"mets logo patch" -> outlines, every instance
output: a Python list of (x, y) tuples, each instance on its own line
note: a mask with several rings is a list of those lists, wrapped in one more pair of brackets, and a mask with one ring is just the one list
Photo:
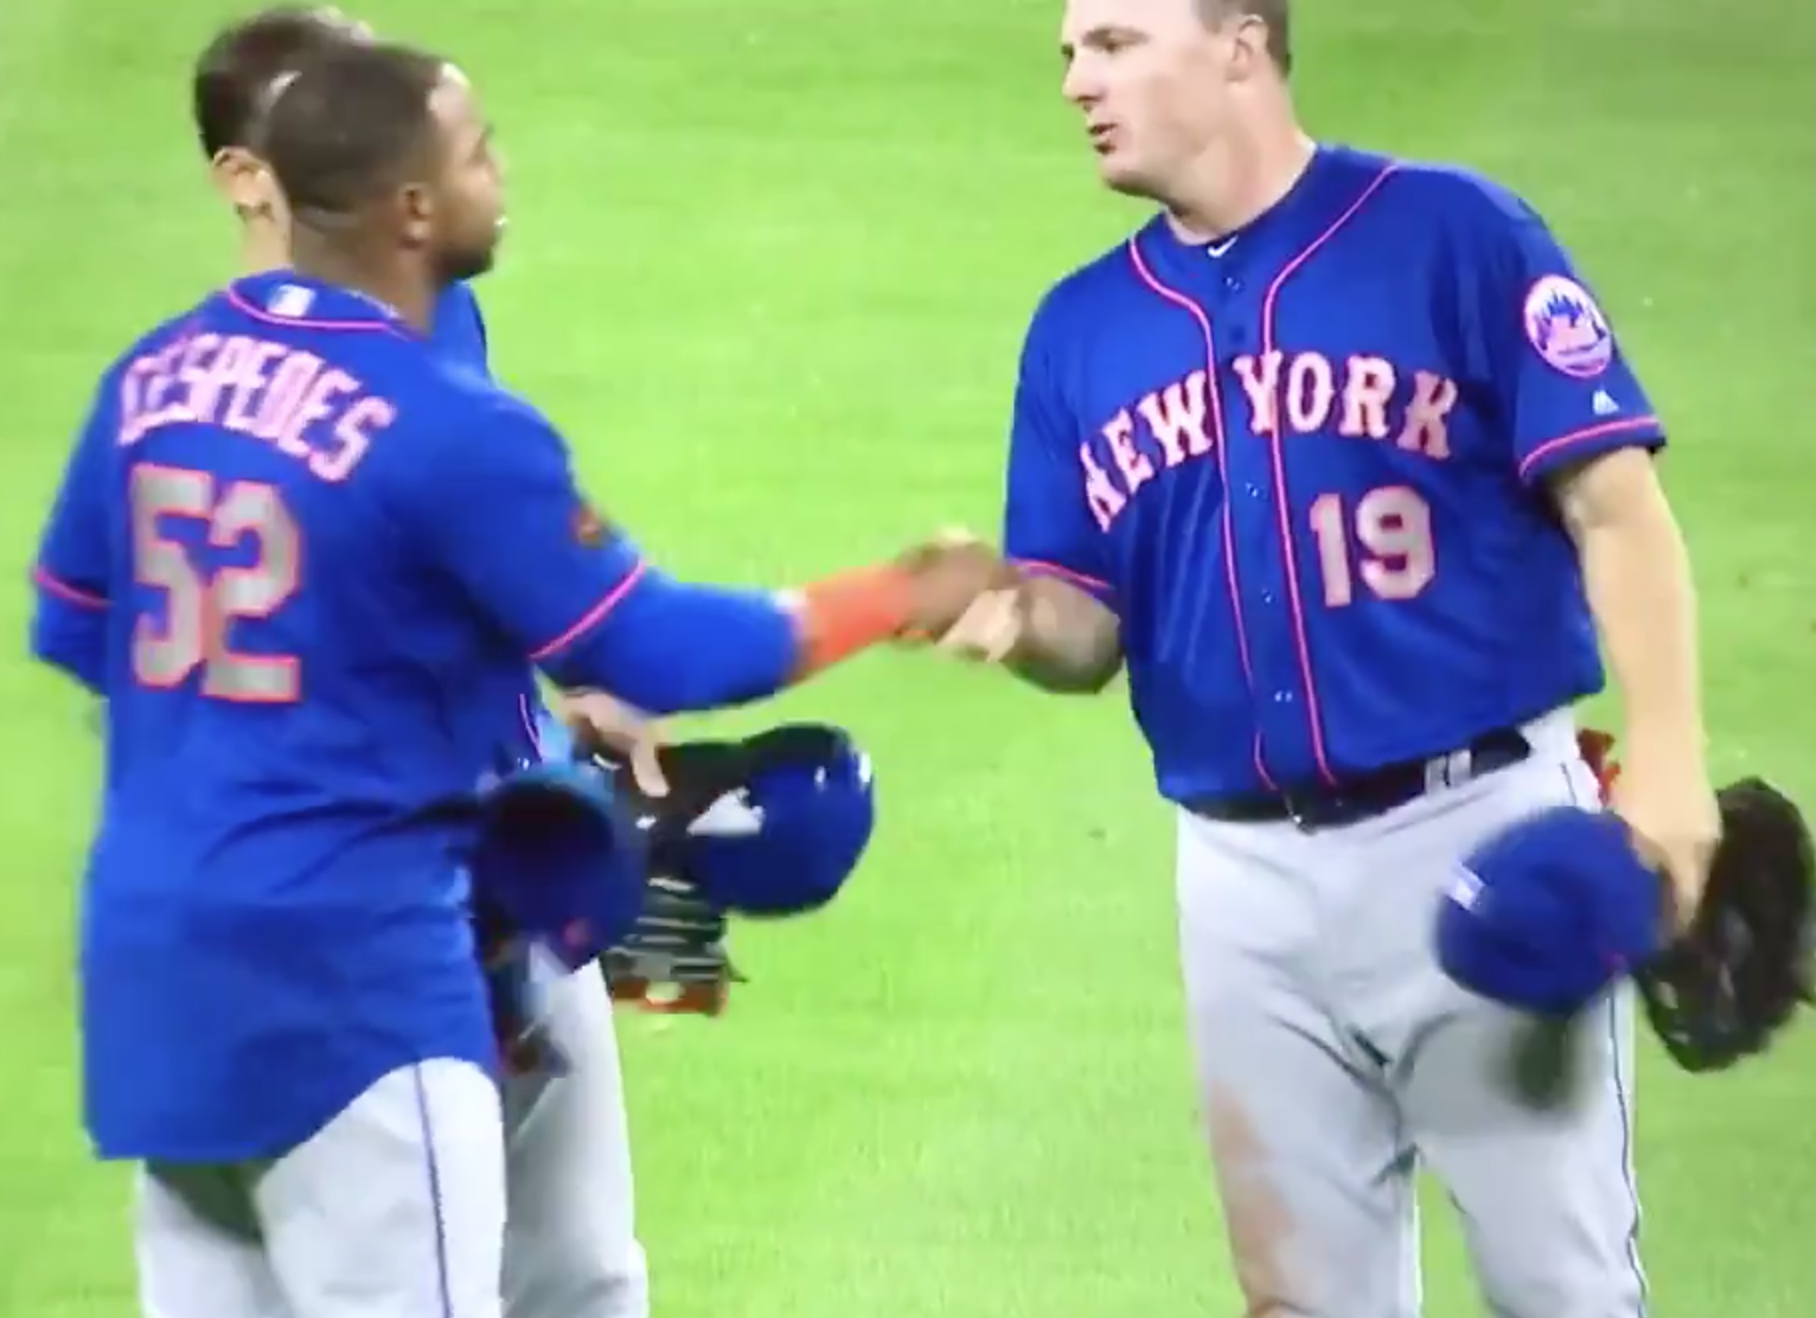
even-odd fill
[(1548, 365), (1572, 378), (1591, 379), (1603, 373), (1614, 359), (1615, 343), (1609, 324), (1592, 296), (1581, 284), (1565, 276), (1553, 274), (1535, 280), (1526, 296), (1523, 309), (1524, 328), (1530, 343)]

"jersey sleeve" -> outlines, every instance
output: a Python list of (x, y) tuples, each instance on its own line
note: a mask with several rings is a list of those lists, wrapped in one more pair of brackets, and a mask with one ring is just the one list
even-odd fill
[(523, 652), (529, 662), (562, 686), (602, 688), (655, 716), (728, 707), (773, 694), (793, 681), (800, 655), (796, 613), (777, 593), (676, 582), (647, 564), (635, 545), (594, 511), (577, 488), (564, 439), (533, 409), (500, 390), (462, 394), (462, 423), (427, 461), (409, 454), (393, 470), (393, 501), (401, 503), (402, 520), (440, 569), (454, 579), (479, 611)]
[(1022, 349), (1012, 404), (1003, 525), (1003, 553), (1027, 572), (1058, 577), (1114, 608), (1113, 592), (1104, 561), (1104, 533), (1090, 509), (1077, 452), (1081, 439), (1077, 425), (1070, 423), (1065, 396), (1043, 341), (1051, 331), (1051, 299), (1035, 315)]
[(117, 403), (110, 373), (77, 437), (58, 492), (43, 531), (32, 572), (36, 596), (31, 639), (32, 652), (40, 660), (67, 672), (95, 692), (103, 691), (109, 614), (114, 591), (109, 577), (112, 560), (110, 452), (117, 423)]
[(1599, 301), (1542, 218), (1527, 204), (1509, 195), (1498, 198), (1490, 213), (1481, 266), (1485, 274), (1472, 307), (1488, 380), (1502, 415), (1507, 419), (1518, 473), (1524, 482), (1538, 485), (1560, 468), (1617, 448), (1638, 447), (1656, 451), (1666, 443), (1663, 428)]
[(534, 665), (547, 664), (601, 623), (632, 589), (644, 570), (644, 560), (633, 542), (598, 515), (579, 490), (564, 439), (534, 409), (501, 392), (469, 396), (459, 428), (431, 459), (400, 463), (392, 481), (392, 497), (406, 523), (481, 609), (495, 620)]

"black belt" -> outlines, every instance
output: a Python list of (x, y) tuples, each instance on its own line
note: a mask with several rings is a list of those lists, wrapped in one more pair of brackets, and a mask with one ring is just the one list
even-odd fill
[(1502, 729), (1487, 734), (1450, 754), (1394, 764), (1340, 780), (1337, 784), (1313, 783), (1282, 791), (1188, 802), (1184, 807), (1195, 816), (1214, 822), (1251, 823), (1293, 821), (1306, 831), (1347, 825), (1384, 814), (1439, 787), (1460, 785), (1526, 760), (1533, 750), (1527, 738), (1518, 729)]

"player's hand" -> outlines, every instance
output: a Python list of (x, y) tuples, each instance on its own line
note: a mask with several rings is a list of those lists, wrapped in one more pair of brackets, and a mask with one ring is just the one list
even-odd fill
[(591, 754), (602, 753), (627, 761), (638, 790), (651, 797), (667, 796), (669, 788), (656, 755), (664, 740), (658, 724), (644, 713), (600, 690), (575, 690), (557, 697), (554, 710), (567, 724), (581, 749)]
[(978, 596), (950, 629), (937, 639), (937, 647), (960, 658), (985, 663), (1000, 663), (1010, 654), (1021, 639), (1026, 623), (1026, 613), (1021, 591), (1014, 585), (988, 590)]
[(984, 541), (963, 531), (945, 531), (899, 556), (896, 562), (910, 572), (912, 596), (907, 640), (934, 641), (945, 637), (984, 594), (1009, 588), (1020, 578), (1015, 568)]
[(1637, 745), (1624, 761), (1612, 792), (1612, 809), (1628, 824), (1640, 855), (1670, 882), (1676, 930), (1686, 929), (1694, 919), (1722, 831), (1719, 807), (1706, 769), (1700, 760), (1649, 754)]

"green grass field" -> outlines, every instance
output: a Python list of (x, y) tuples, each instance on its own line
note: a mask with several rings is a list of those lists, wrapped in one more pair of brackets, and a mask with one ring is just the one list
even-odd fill
[[(1078, 127), (1057, 95), (1056, 0), (589, 0), (373, 0), (367, 18), (460, 56), (484, 87), (514, 171), (510, 250), (483, 288), (501, 372), (565, 425), (601, 502), (679, 572), (778, 582), (898, 547), (946, 522), (995, 526), (1011, 361), (1029, 308), (1048, 281), (1118, 236), (1138, 212), (1097, 192)], [(861, 881), (822, 919), (740, 932), (736, 950), (753, 979), (717, 1025), (624, 1030), (645, 1231), (661, 1318), (1176, 1318), (1237, 1312), (1187, 1081), (1170, 922), (1170, 828), (1119, 694), (1096, 703), (1045, 702), (999, 678), (906, 654), (863, 662), (785, 703), (852, 726), (878, 759), (882, 822)], [(1729, 22), (1700, 0), (1306, 1), (1297, 17), (1303, 107), (1319, 135), (1485, 167), (1537, 200), (1595, 278), (1677, 439), (1668, 475), (1699, 560), (1718, 772), (1762, 771), (1816, 801), (1816, 565), (1796, 541), (1811, 532), (1808, 417), (1816, 368), (1810, 235), (1816, 231), (1816, 93), (1796, 91), (1816, 55), (1816, 11), (1796, 0), (1764, 0)], [(0, 8), (0, 473), (0, 629), (20, 638), (30, 604), (24, 578), (40, 519), (95, 373), (129, 336), (232, 271), (231, 223), (212, 203), (185, 126), (187, 61), (228, 7), (213, 1), (20, 0)], [(78, 699), (17, 657), (0, 665), (8, 750), (0, 807), (10, 875), (0, 893), (0, 1013), (8, 1038), (0, 1148), (0, 1318), (125, 1318), (134, 1311), (121, 1174), (88, 1161), (75, 1105), (70, 916), (97, 765)], [(1729, 1077), (1691, 1081), (1647, 1048), (1639, 1103), (1646, 1256), (1663, 1318), (1802, 1318), (1816, 1303), (1816, 1033), (1806, 1030), (1773, 1057)], [(1454, 1229), (1433, 1195), (1428, 1310), (1440, 1318), (1477, 1312)]]

